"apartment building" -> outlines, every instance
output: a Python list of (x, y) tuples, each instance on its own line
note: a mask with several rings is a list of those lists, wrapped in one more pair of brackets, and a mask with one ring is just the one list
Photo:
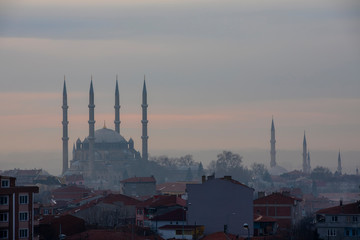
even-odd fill
[(0, 239), (20, 239), (24, 240), (29, 239), (37, 239), (34, 236), (34, 203), (33, 205), (34, 193), (39, 193), (39, 188), (36, 186), (16, 186), (16, 178), (13, 177), (3, 176), (0, 175)]

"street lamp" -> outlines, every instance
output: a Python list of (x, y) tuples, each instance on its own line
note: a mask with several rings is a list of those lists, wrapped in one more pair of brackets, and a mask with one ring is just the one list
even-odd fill
[(244, 223), (243, 226), (244, 229), (247, 229), (248, 233), (248, 240), (250, 240), (250, 229), (248, 224), (246, 223)]

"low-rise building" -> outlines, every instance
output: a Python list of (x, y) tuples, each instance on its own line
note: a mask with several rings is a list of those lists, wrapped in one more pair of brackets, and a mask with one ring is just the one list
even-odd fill
[(156, 194), (156, 182), (155, 178), (152, 176), (150, 177), (134, 177), (126, 179), (121, 181), (122, 187), (122, 193), (125, 195), (133, 197), (150, 196), (152, 196)]
[(341, 201), (339, 206), (332, 207), (323, 209), (316, 212), (316, 227), (320, 238), (332, 240), (342, 239), (343, 240), (359, 239), (360, 235), (360, 200), (354, 203), (343, 205)]
[(205, 175), (202, 180), (202, 184), (195, 184), (187, 185), (188, 199), (187, 205), (188, 209), (188, 224), (197, 225), (204, 225), (205, 229), (205, 235), (225, 230), (225, 232), (246, 237), (248, 236), (248, 230), (243, 228), (243, 224), (247, 223), (249, 227), (249, 232), (252, 237), (253, 233), (253, 189), (231, 178), (231, 176), (226, 176), (223, 178), (216, 178), (209, 176), (206, 180)]
[(270, 217), (274, 218), (277, 222), (279, 227), (279, 231), (283, 233), (283, 235), (290, 235), (293, 227), (301, 220), (302, 216), (302, 210), (299, 203), (303, 200), (285, 194), (276, 192), (269, 195), (254, 200), (254, 214)]
[[(168, 195), (156, 195), (137, 205), (136, 210), (136, 225), (142, 227), (148, 227), (155, 232), (161, 223), (162, 219), (164, 224), (171, 224), (166, 221), (172, 219), (175, 221), (168, 221), (175, 225), (180, 223), (184, 224), (186, 220), (186, 214), (184, 208), (186, 205), (186, 201), (174, 195), (166, 196)], [(182, 208), (182, 211), (177, 210)]]
[(35, 186), (16, 186), (16, 178), (4, 176), (0, 176), (0, 239), (36, 239), (34, 236), (34, 205), (33, 201), (35, 192), (38, 194), (39, 188)]

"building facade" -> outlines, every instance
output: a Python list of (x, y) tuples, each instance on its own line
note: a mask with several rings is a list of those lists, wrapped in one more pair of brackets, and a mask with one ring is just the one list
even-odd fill
[(39, 193), (39, 188), (35, 186), (16, 186), (15, 182), (16, 178), (4, 176), (0, 176), (0, 239), (25, 239), (38, 239), (34, 237), (34, 203), (33, 205), (34, 193)]
[(254, 200), (254, 213), (260, 215), (273, 218), (277, 221), (278, 225), (278, 230), (284, 234), (282, 235), (290, 235), (293, 227), (300, 221), (302, 217), (301, 212), (301, 207), (300, 205), (301, 199), (295, 198), (282, 193), (274, 193), (268, 196), (264, 196)]
[(336, 240), (345, 240), (360, 239), (360, 201), (352, 203), (343, 205), (341, 201), (339, 206), (332, 207), (323, 209), (316, 212), (316, 226), (319, 237), (323, 239)]
[(225, 230), (229, 233), (245, 237), (248, 237), (248, 231), (241, 226), (246, 223), (248, 224), (251, 237), (253, 234), (253, 189), (231, 178), (231, 176), (226, 176), (223, 178), (215, 178), (211, 175), (206, 179), (204, 175), (202, 184), (193, 184), (187, 185), (188, 201), (187, 200), (188, 213), (188, 224), (195, 225), (204, 225), (205, 229), (205, 234), (209, 234)]

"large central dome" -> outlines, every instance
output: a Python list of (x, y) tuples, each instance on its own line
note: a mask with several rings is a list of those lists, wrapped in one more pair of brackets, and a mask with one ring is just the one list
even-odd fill
[(95, 131), (95, 143), (127, 143), (127, 142), (120, 134), (113, 130), (105, 128), (103, 128)]

